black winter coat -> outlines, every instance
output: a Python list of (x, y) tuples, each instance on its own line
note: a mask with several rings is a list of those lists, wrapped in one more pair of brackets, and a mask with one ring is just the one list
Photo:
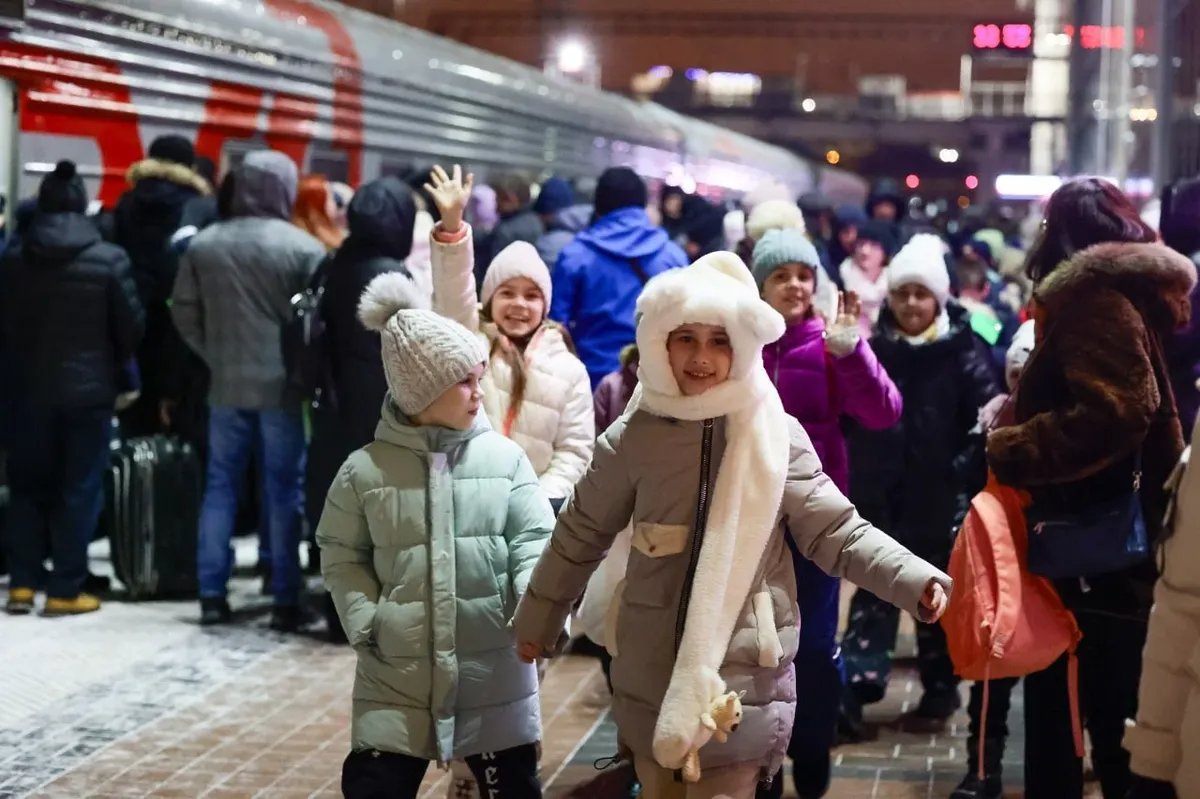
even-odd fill
[(950, 333), (935, 342), (915, 346), (899, 335), (891, 312), (884, 307), (871, 346), (903, 397), (903, 412), (900, 422), (888, 430), (875, 432), (856, 427), (850, 431), (851, 473), (851, 498), (864, 516), (914, 550), (944, 567), (953, 539), (953, 531), (965, 504), (966, 494), (978, 476), (965, 473), (975, 442), (970, 434), (978, 422), (978, 410), (1001, 391), (986, 343), (972, 331), (966, 311), (953, 301), (948, 309), (951, 322)]
[(121, 248), (103, 241), (94, 223), (81, 213), (36, 214), (19, 247), (8, 254), (0, 266), (0, 349), (12, 371), (14, 399), (59, 408), (112, 407), (119, 390), (119, 372), (130, 360), (143, 333), (145, 316), (134, 285), (129, 259)]
[(411, 251), (416, 208), (410, 190), (399, 179), (385, 178), (365, 185), (353, 198), (348, 213), (350, 235), (335, 256), (321, 267), (326, 271), (321, 309), (329, 347), (333, 401), (320, 404), (314, 415), (314, 427), (308, 462), (307, 503), (309, 518), (315, 521), (320, 515), (330, 483), (349, 454), (373, 441), (387, 387), (382, 365), (380, 334), (366, 329), (358, 319), (357, 306), (366, 286), (378, 275), (398, 271), (408, 274), (404, 261)]

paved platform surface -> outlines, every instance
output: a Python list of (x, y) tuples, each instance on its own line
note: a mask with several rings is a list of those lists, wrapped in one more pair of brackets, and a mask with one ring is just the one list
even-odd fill
[[(267, 630), (267, 600), (257, 595), (255, 580), (236, 579), (232, 603), (243, 611), (236, 625), (219, 629), (200, 629), (195, 602), (107, 603), (99, 613), (73, 619), (0, 618), (0, 798), (148, 797), (225, 799), (337, 797), (340, 764), (347, 751), (353, 653), (313, 636), (283, 636)], [(913, 669), (903, 666), (894, 674), (886, 700), (868, 710), (876, 740), (837, 750), (832, 799), (945, 798), (964, 769), (965, 715), (935, 729), (908, 721), (904, 714), (920, 697)], [(542, 697), (545, 728), (542, 775), (548, 797), (623, 797), (627, 775), (617, 770), (595, 771), (594, 762), (614, 754), (615, 731), (607, 716), (607, 693), (596, 661), (570, 656), (554, 662), (547, 671)], [(1014, 737), (1006, 761), (1010, 782), (1009, 799), (1020, 796), (1020, 735)], [(421, 797), (447, 797), (451, 780), (442, 772), (430, 770)], [(253, 560), (253, 542), (242, 542), (239, 561)], [(1018, 694), (1010, 723), (1019, 732), (1021, 704)], [(103, 546), (93, 554), (103, 570)]]

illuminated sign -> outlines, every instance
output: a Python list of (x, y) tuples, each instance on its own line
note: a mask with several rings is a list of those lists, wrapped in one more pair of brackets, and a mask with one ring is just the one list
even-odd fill
[[(1117, 50), (1125, 48), (1126, 30), (1121, 26), (1106, 26), (1089, 24), (1080, 26), (1068, 25), (1063, 26), (1063, 33), (1074, 41), (1083, 49), (1087, 50), (1102, 49), (1112, 49)], [(1139, 26), (1134, 29), (1134, 45), (1139, 48), (1145, 46), (1146, 32), (1144, 27)]]
[(1019, 55), (1031, 55), (1033, 47), (1033, 26), (1028, 23), (978, 23), (972, 28), (972, 48), (978, 54)]

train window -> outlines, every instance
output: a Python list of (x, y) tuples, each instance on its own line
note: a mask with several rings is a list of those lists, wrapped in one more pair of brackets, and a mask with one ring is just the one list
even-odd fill
[(330, 182), (347, 182), (349, 177), (349, 166), (347, 156), (343, 153), (313, 149), (310, 156), (308, 171), (312, 174), (319, 174), (325, 176)]

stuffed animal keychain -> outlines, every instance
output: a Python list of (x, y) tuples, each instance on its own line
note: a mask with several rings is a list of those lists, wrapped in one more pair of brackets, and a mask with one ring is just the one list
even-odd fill
[(699, 782), (701, 775), (699, 760), (699, 751), (709, 740), (714, 738), (720, 743), (726, 743), (729, 735), (736, 731), (742, 719), (743, 710), (741, 700), (745, 693), (730, 692), (717, 698), (708, 712), (701, 716), (702, 727), (709, 732), (687, 753), (683, 766), (682, 773), (684, 782), (692, 784)]

